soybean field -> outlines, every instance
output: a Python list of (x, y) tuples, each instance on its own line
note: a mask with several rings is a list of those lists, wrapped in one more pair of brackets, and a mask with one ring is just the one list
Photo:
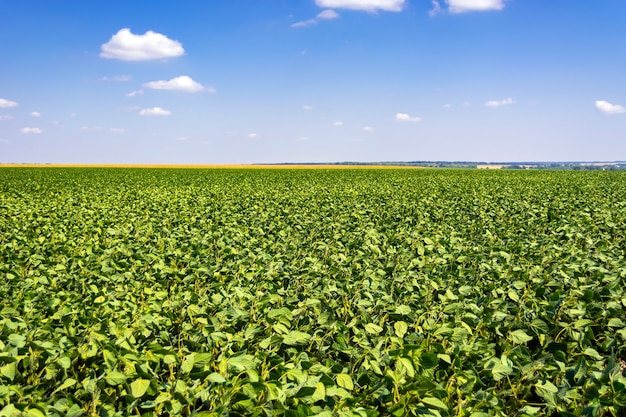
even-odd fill
[(0, 416), (320, 416), (434, 416), (626, 416), (626, 172), (432, 170), (428, 169), (268, 169), (48, 168), (0, 168)]

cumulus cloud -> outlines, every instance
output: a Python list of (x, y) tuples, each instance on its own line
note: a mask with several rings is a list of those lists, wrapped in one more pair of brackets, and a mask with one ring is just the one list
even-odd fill
[(128, 97), (135, 97), (135, 96), (144, 94), (144, 90), (142, 89), (138, 90), (136, 90), (126, 94), (125, 96)]
[(336, 127), (340, 127), (343, 126), (343, 122), (341, 121), (335, 121), (337, 122), (333, 122), (332, 125)]
[(21, 132), (25, 134), (39, 134), (43, 133), (43, 130), (37, 127), (26, 127), (21, 129)]
[(306, 27), (311, 26), (317, 23), (316, 19), (306, 19), (308, 20), (299, 21), (292, 24), (291, 23), (291, 27), (295, 28), (302, 27)]
[(34, 111), (30, 113), (30, 116), (35, 117), (41, 117), (41, 113), (37, 112), (38, 111)]
[(398, 12), (402, 10), (407, 0), (316, 0), (316, 5), (320, 7), (332, 9), (343, 9), (360, 10), (372, 12), (379, 10)]
[(452, 105), (448, 103), (447, 103), (442, 106), (442, 107), (446, 109), (448, 109), (452, 108)]
[(250, 139), (254, 139), (258, 137), (259, 136), (255, 133), (251, 133), (246, 136)]
[(622, 114), (626, 113), (626, 108), (620, 105), (612, 104), (606, 101), (599, 100), (595, 102), (596, 108), (600, 111), (606, 114), (613, 115), (618, 114)]
[(291, 25), (291, 27), (304, 27), (311, 26), (317, 24), (321, 20), (331, 20), (339, 18), (341, 16), (335, 11), (330, 9), (326, 9), (319, 13), (315, 18), (309, 19), (302, 21), (296, 22)]
[(144, 35), (132, 34), (129, 28), (123, 28), (113, 35), (109, 41), (101, 46), (101, 50), (100, 57), (108, 59), (115, 59), (127, 61), (142, 61), (177, 57), (184, 54), (184, 49), (179, 41), (172, 40), (162, 34), (151, 31), (147, 31)]
[(500, 10), (504, 9), (504, 0), (445, 0), (448, 5), (450, 13), (462, 13), (476, 11), (481, 11)]
[(442, 12), (442, 8), (438, 0), (432, 0), (432, 8), (429, 12), (429, 15), (432, 17)]
[(2, 98), (0, 98), (0, 108), (7, 108), (19, 106), (17, 102)]
[(421, 118), (417, 117), (413, 117), (406, 113), (397, 113), (395, 116), (395, 121), (402, 122), (421, 122)]
[(216, 92), (213, 87), (205, 87), (198, 83), (188, 76), (182, 75), (183, 76), (176, 77), (168, 81), (162, 80), (150, 82), (143, 84), (143, 87), (152, 89), (163, 90), (173, 90), (187, 92), (195, 92), (206, 91), (212, 93)]
[(122, 128), (109, 128), (109, 132), (116, 134), (122, 134), (126, 132), (126, 130)]
[(160, 107), (154, 107), (150, 108), (142, 109), (139, 113), (139, 115), (144, 116), (169, 116), (171, 115), (171, 111), (164, 109)]
[(484, 104), (486, 107), (490, 107), (494, 108), (513, 104), (513, 99), (511, 98), (507, 98), (499, 101), (495, 100), (488, 101)]
[(362, 130), (365, 132), (372, 132), (373, 130), (373, 128), (369, 126), (364, 126)]
[(317, 19), (328, 20), (336, 19), (340, 17), (338, 13), (336, 11), (329, 9), (325, 10), (324, 10), (317, 15)]
[(110, 77), (104, 76), (99, 79), (100, 81), (111, 82), (124, 82), (129, 81), (133, 78), (129, 75), (121, 75), (117, 76)]
[[(477, 11), (482, 11), (501, 10), (505, 8), (504, 2), (507, 0), (444, 0), (448, 7), (448, 12), (456, 14)], [(429, 12), (431, 17), (436, 15), (444, 11), (439, 0), (432, 0), (432, 8)]]
[(313, 108), (313, 106), (309, 105), (303, 105), (302, 108), (303, 110), (308, 111), (312, 110)]
[(0, 120), (10, 120), (14, 119), (14, 116), (10, 115), (0, 115)]

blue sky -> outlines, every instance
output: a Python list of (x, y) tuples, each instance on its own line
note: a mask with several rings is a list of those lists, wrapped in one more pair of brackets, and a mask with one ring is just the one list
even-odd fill
[(433, 160), (514, 161), (626, 160), (626, 0), (322, 0), (100, 1), (0, 0), (0, 163), (232, 163)]

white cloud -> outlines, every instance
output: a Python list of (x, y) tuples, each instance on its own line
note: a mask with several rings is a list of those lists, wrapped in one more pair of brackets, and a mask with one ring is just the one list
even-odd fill
[(158, 107), (154, 107), (150, 108), (142, 109), (139, 113), (139, 115), (144, 116), (169, 116), (171, 115), (171, 111)]
[(302, 136), (297, 139), (300, 141), (308, 141), (309, 139), (310, 138), (306, 136)]
[(444, 104), (443, 107), (443, 108), (447, 109), (452, 108), (452, 105), (447, 103), (448, 104)]
[(91, 126), (93, 127), (87, 126), (81, 126), (79, 129), (79, 130), (84, 131), (98, 131), (102, 130), (102, 127), (96, 126)]
[(26, 127), (21, 129), (21, 132), (25, 134), (39, 134), (43, 133), (43, 130), (39, 128), (35, 127)]
[(182, 137), (178, 137), (174, 140), (179, 141), (187, 141), (188, 139), (187, 137), (181, 136)]
[(369, 126), (364, 126), (362, 130), (366, 132), (372, 132), (373, 130), (373, 128)]
[(615, 105), (605, 101), (599, 100), (595, 102), (595, 104), (596, 108), (603, 113), (611, 115), (620, 114), (626, 113), (626, 108), (620, 105)]
[(302, 27), (306, 27), (311, 26), (317, 23), (317, 20), (315, 19), (307, 19), (307, 20), (295, 22), (296, 23), (291, 24), (291, 27), (295, 28)]
[(2, 138), (1, 138), (0, 139), (0, 143), (7, 144), (11, 143), (7, 140)]
[(121, 75), (117, 76), (109, 77), (105, 76), (100, 78), (100, 81), (121, 82), (124, 82), (129, 81), (133, 78), (129, 75)]
[(41, 113), (37, 112), (38, 111), (34, 111), (30, 113), (30, 116), (35, 117), (41, 117)]
[(128, 97), (135, 97), (135, 96), (144, 94), (144, 90), (142, 89), (138, 90), (136, 90), (129, 93), (124, 96)]
[(109, 132), (116, 134), (122, 134), (126, 132), (126, 130), (122, 128), (109, 128)]
[(395, 116), (395, 120), (399, 122), (421, 122), (421, 118), (417, 117), (413, 117), (406, 113), (397, 113)]
[(168, 58), (180, 56), (184, 54), (184, 50), (180, 42), (173, 40), (162, 34), (151, 31), (148, 31), (142, 35), (132, 34), (129, 28), (123, 28), (113, 35), (109, 41), (101, 46), (101, 50), (100, 57), (111, 59), (117, 59), (127, 61), (142, 61)]
[(315, 18), (297, 22), (293, 23), (290, 27), (304, 27), (311, 26), (317, 24), (321, 20), (331, 20), (339, 18), (341, 16), (337, 12), (333, 10), (327, 9), (319, 13)]
[(500, 10), (504, 9), (504, 0), (445, 0), (448, 5), (450, 13), (460, 13), (476, 11), (481, 11)]
[(0, 120), (11, 120), (15, 118), (13, 115), (0, 115)]
[(303, 110), (308, 111), (312, 110), (313, 108), (313, 106), (309, 105), (303, 105), (302, 108)]
[(429, 12), (429, 14), (432, 18), (433, 17), (441, 12), (442, 12), (442, 8), (438, 0), (432, 0), (432, 8)]
[(19, 106), (17, 102), (2, 98), (0, 98), (0, 108), (7, 108)]
[(176, 77), (168, 81), (162, 80), (150, 82), (143, 84), (143, 87), (152, 89), (163, 90), (172, 90), (188, 92), (193, 92), (206, 91), (212, 93), (217, 91), (212, 87), (205, 87), (198, 83), (188, 76), (184, 75), (182, 76)]
[(505, 99), (500, 101), (494, 100), (488, 101), (484, 104), (485, 106), (494, 108), (513, 104), (513, 99), (511, 98), (507, 98)]
[(329, 9), (325, 10), (324, 10), (317, 15), (316, 18), (322, 20), (331, 20), (339, 18), (340, 16), (336, 11)]
[(402, 10), (406, 1), (407, 0), (316, 0), (316, 5), (320, 7), (334, 9), (341, 9), (362, 10), (372, 12), (379, 10), (398, 12)]
[(251, 133), (246, 136), (250, 139), (254, 139), (258, 137), (259, 136), (255, 133)]
[(339, 121), (335, 121), (337, 122), (333, 122), (332, 125), (336, 127), (340, 127), (343, 126), (343, 122)]

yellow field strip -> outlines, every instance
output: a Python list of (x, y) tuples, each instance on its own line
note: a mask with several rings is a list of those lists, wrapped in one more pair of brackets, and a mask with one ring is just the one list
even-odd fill
[(117, 164), (0, 164), (0, 168), (166, 168), (189, 169), (388, 169), (411, 168), (425, 168), (420, 166), (368, 165), (309, 165), (303, 164), (275, 165), (271, 165), (219, 164)]

